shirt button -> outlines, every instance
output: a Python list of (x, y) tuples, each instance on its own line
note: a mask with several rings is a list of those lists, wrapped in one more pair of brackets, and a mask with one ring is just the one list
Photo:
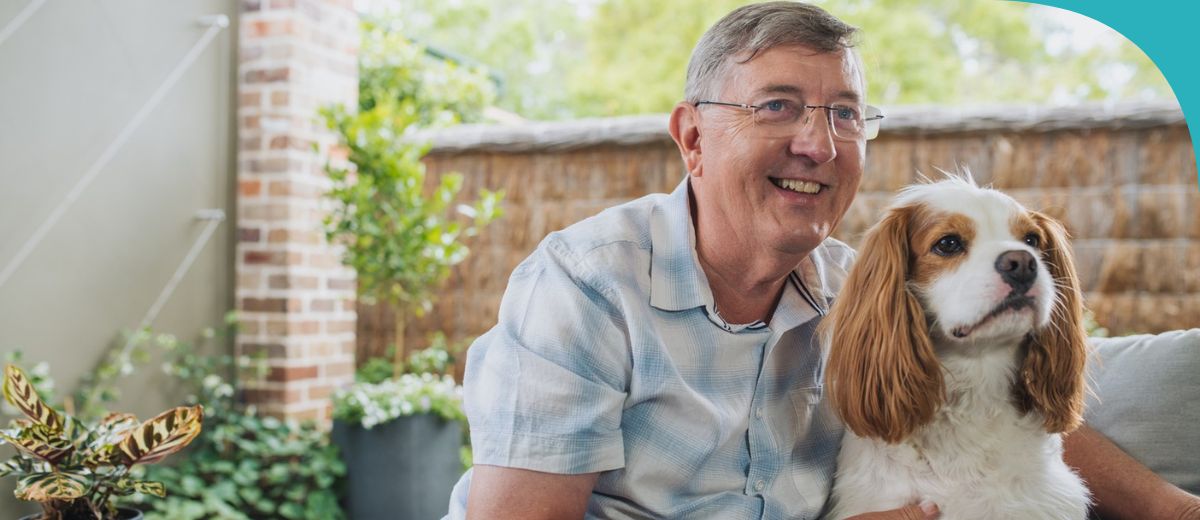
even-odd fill
[(760, 407), (755, 410), (755, 417), (759, 419), (763, 419), (763, 411), (761, 407)]
[(762, 491), (765, 487), (765, 483), (763, 480), (759, 480), (755, 483), (754, 487), (756, 491)]

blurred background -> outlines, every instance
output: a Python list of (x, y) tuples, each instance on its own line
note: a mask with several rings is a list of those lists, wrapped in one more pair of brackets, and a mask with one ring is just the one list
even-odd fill
[[(620, 202), (676, 186), (684, 172), (666, 130), (666, 115), (682, 96), (684, 71), (692, 46), (707, 27), (742, 2), (665, 0), (177, 0), (0, 0), (0, 353), (33, 370), (48, 401), (83, 416), (121, 409), (144, 418), (183, 401), (200, 401), (229, 415), (206, 417), (206, 431), (225, 431), (225, 438), (204, 440), (148, 476), (167, 482), (171, 498), (137, 505), (157, 518), (337, 518), (348, 506), (345, 456), (330, 450), (329, 425), (379, 423), (424, 413), (457, 424), (462, 412), (420, 389), (408, 402), (355, 403), (346, 393), (420, 374), (461, 380), (465, 346), (492, 325), (510, 271), (545, 235)], [(880, 137), (868, 145), (868, 164), (860, 194), (836, 235), (854, 245), (892, 192), (924, 173), (963, 166), (1027, 204), (1062, 219), (1072, 235), (1095, 334), (1124, 334), (1194, 327), (1200, 314), (1200, 195), (1190, 134), (1169, 85), (1151, 61), (1130, 41), (1090, 18), (1052, 7), (987, 0), (832, 0), (815, 2), (861, 30), (859, 47), (867, 68), (868, 100), (887, 113)], [(0, 480), (0, 516), (32, 511), (12, 498), (12, 476)], [(395, 477), (401, 487), (417, 489), (417, 478)], [(217, 462), (240, 458), (254, 462), (234, 467)], [(423, 492), (445, 505), (441, 490)], [(453, 476), (463, 468), (456, 446)]]

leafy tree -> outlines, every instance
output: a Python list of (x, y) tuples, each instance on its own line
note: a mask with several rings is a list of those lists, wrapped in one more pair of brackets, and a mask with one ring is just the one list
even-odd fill
[(558, 2), (546, 2), (539, 0), (511, 0), (503, 3), (490, 0), (464, 0), (449, 2), (442, 0), (392, 0), (372, 14), (391, 30), (428, 46), (431, 51), (460, 57), (465, 63), (486, 67), (499, 92), (496, 106), (525, 117), (539, 119), (562, 119), (574, 116), (569, 97), (561, 87), (568, 65), (582, 58), (582, 20), (578, 13), (593, 2), (589, 0), (570, 0)]
[(360, 298), (367, 302), (386, 301), (396, 309), (397, 350), (395, 359), (396, 375), (402, 370), (404, 332), (408, 313), (420, 314), (431, 307), (434, 289), (450, 274), (450, 267), (464, 259), (468, 251), (463, 241), (501, 214), (498, 206), (503, 194), (482, 190), (479, 200), (455, 207), (454, 202), (462, 186), (462, 175), (444, 174), (433, 188), (427, 190), (425, 166), (421, 161), (429, 146), (405, 140), (416, 129), (478, 119), (493, 93), (479, 72), (461, 67), (453, 62), (432, 59), (408, 40), (378, 24), (369, 23), (364, 26), (359, 105), (356, 112), (338, 105), (321, 110), (323, 117), (347, 151), (353, 169), (330, 163), (325, 167), (333, 185), (327, 195), (335, 204), (324, 223), (328, 240), (346, 245), (343, 262), (357, 271)]
[[(475, 59), (505, 79), (499, 105), (531, 118), (548, 119), (667, 112), (682, 96), (685, 69), (692, 47), (706, 28), (745, 0), (576, 0), (548, 3), (520, 0), (501, 5), (490, 0), (395, 0), (405, 33)], [(861, 29), (860, 46), (867, 70), (869, 100), (884, 105), (919, 103), (954, 104), (1009, 101), (1050, 102), (1171, 96), (1169, 87), (1152, 62), (1133, 44), (1116, 36), (1117, 45), (1078, 49), (1066, 45), (1052, 50), (1045, 43), (1066, 38), (1067, 28), (1045, 17), (1050, 8), (990, 0), (816, 0), (817, 4)]]

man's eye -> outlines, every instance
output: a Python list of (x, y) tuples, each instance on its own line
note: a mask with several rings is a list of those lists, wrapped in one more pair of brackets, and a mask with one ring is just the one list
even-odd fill
[(781, 100), (772, 100), (762, 105), (764, 109), (774, 112), (779, 112), (784, 110), (788, 108), (789, 104), (787, 101)]
[(834, 106), (833, 109), (836, 118), (844, 120), (853, 121), (858, 119), (858, 111), (852, 108), (843, 106)]
[(964, 246), (961, 237), (954, 235), (946, 235), (938, 240), (932, 248), (932, 252), (940, 256), (953, 256), (964, 251)]

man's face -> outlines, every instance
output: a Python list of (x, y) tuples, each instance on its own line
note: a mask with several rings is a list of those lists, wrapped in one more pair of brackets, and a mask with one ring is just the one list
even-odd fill
[[(839, 140), (832, 135), (828, 111), (817, 109), (806, 112), (791, 132), (767, 131), (748, 109), (701, 104), (699, 108), (700, 166), (692, 169), (692, 185), (701, 222), (741, 230), (742, 242), (756, 250), (768, 249), (787, 254), (806, 254), (829, 236), (851, 204), (861, 179), (865, 154), (865, 140)], [(801, 46), (780, 46), (761, 52), (747, 63), (730, 63), (718, 99), (709, 100), (773, 107), (772, 100), (788, 100), (806, 105), (863, 104), (863, 79), (857, 60), (850, 52), (818, 53)]]

